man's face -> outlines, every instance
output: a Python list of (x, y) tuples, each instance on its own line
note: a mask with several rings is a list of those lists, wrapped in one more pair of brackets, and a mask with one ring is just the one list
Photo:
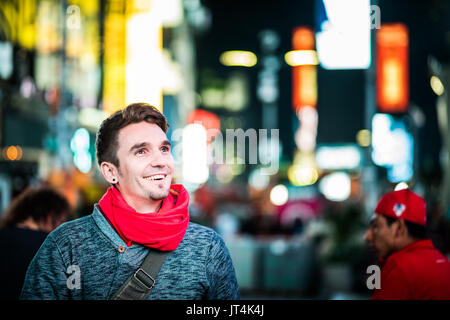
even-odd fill
[(161, 200), (167, 197), (169, 193), (174, 167), (174, 161), (171, 152), (171, 146), (164, 131), (158, 125), (144, 122), (129, 125), (120, 130), (118, 136), (118, 148), (117, 155), (119, 162), (117, 187), (129, 205), (136, 209), (145, 207), (147, 203)]
[(385, 217), (378, 214), (374, 214), (369, 227), (365, 235), (365, 240), (376, 254), (378, 258), (387, 258), (394, 250), (395, 230), (394, 226), (395, 222), (389, 226)]

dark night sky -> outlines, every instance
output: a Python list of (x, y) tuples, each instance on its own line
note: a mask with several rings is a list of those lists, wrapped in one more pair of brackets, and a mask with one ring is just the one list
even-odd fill
[[(291, 49), (291, 33), (294, 27), (303, 25), (314, 26), (314, 0), (300, 1), (291, 0), (269, 1), (230, 0), (226, 1), (206, 0), (201, 2), (212, 11), (212, 24), (210, 29), (197, 37), (197, 56), (199, 69), (209, 68), (215, 70), (218, 75), (226, 77), (228, 70), (219, 64), (219, 56), (221, 52), (234, 49), (249, 50), (256, 53), (260, 51), (258, 33), (265, 28), (270, 28), (278, 32), (281, 38), (279, 50), (280, 58)], [(426, 118), (425, 125), (419, 131), (419, 164), (427, 169), (438, 166), (440, 145), (441, 141), (437, 125), (435, 102), (436, 98), (430, 87), (427, 60), (429, 53), (447, 60), (450, 46), (450, 1), (440, 0), (421, 1), (395, 0), (379, 0), (378, 4), (381, 10), (381, 22), (403, 22), (408, 26), (410, 33), (410, 103), (419, 106)], [(341, 71), (330, 71), (319, 68), (318, 78), (319, 90), (318, 112), (319, 114), (318, 143), (341, 142), (354, 142), (356, 133), (364, 124), (364, 71), (359, 70)], [(294, 148), (293, 136), (295, 120), (287, 120), (294, 117), (291, 105), (291, 69), (286, 65), (279, 72), (280, 94), (279, 106), (280, 134), (286, 152)], [(261, 124), (257, 116), (261, 107), (255, 95), (258, 64), (252, 71), (247, 69), (252, 85), (252, 102), (250, 107), (255, 119), (246, 122), (251, 126), (257, 126)]]

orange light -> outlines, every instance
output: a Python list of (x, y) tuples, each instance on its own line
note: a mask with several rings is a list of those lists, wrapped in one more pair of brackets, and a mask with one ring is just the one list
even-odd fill
[(408, 55), (409, 45), (408, 30), (406, 26), (402, 24), (397, 23), (395, 24), (382, 24), (380, 29), (377, 31), (376, 42), (377, 53), (376, 68), (376, 86), (378, 111), (382, 113), (393, 113), (406, 112), (409, 104), (409, 82)]
[(293, 85), (294, 89), (293, 104), (296, 111), (303, 107), (307, 106), (316, 107), (317, 101), (317, 70), (316, 66), (308, 65), (303, 66), (298, 66), (293, 68)]
[(292, 39), (292, 45), (294, 50), (314, 50), (315, 48), (315, 40), (314, 33), (312, 29), (308, 27), (298, 27), (294, 29)]
[(16, 160), (20, 160), (22, 157), (22, 148), (19, 146), (8, 146), (10, 147), (6, 148), (6, 152), (4, 153), (4, 157), (8, 160), (14, 161)]
[[(293, 106), (296, 111), (305, 106), (316, 107), (317, 103), (317, 67), (314, 65), (299, 65), (293, 67), (292, 71), (293, 95)], [(299, 27), (294, 29), (292, 40), (292, 44), (293, 50), (306, 50), (315, 51), (315, 39), (313, 30), (308, 27)]]

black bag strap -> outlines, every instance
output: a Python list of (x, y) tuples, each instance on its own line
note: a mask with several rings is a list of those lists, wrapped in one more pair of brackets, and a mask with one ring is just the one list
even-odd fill
[(159, 251), (151, 249), (150, 250), (140, 267), (135, 271), (111, 298), (113, 300), (144, 300), (148, 295), (155, 283), (155, 280), (164, 261), (170, 251)]

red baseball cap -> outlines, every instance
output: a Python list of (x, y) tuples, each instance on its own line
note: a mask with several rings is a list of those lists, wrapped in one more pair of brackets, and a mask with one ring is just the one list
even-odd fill
[(426, 226), (426, 207), (424, 199), (408, 189), (401, 189), (403, 190), (394, 191), (386, 194), (380, 199), (374, 211), (375, 213), (390, 217), (397, 219), (402, 219), (421, 225)]

